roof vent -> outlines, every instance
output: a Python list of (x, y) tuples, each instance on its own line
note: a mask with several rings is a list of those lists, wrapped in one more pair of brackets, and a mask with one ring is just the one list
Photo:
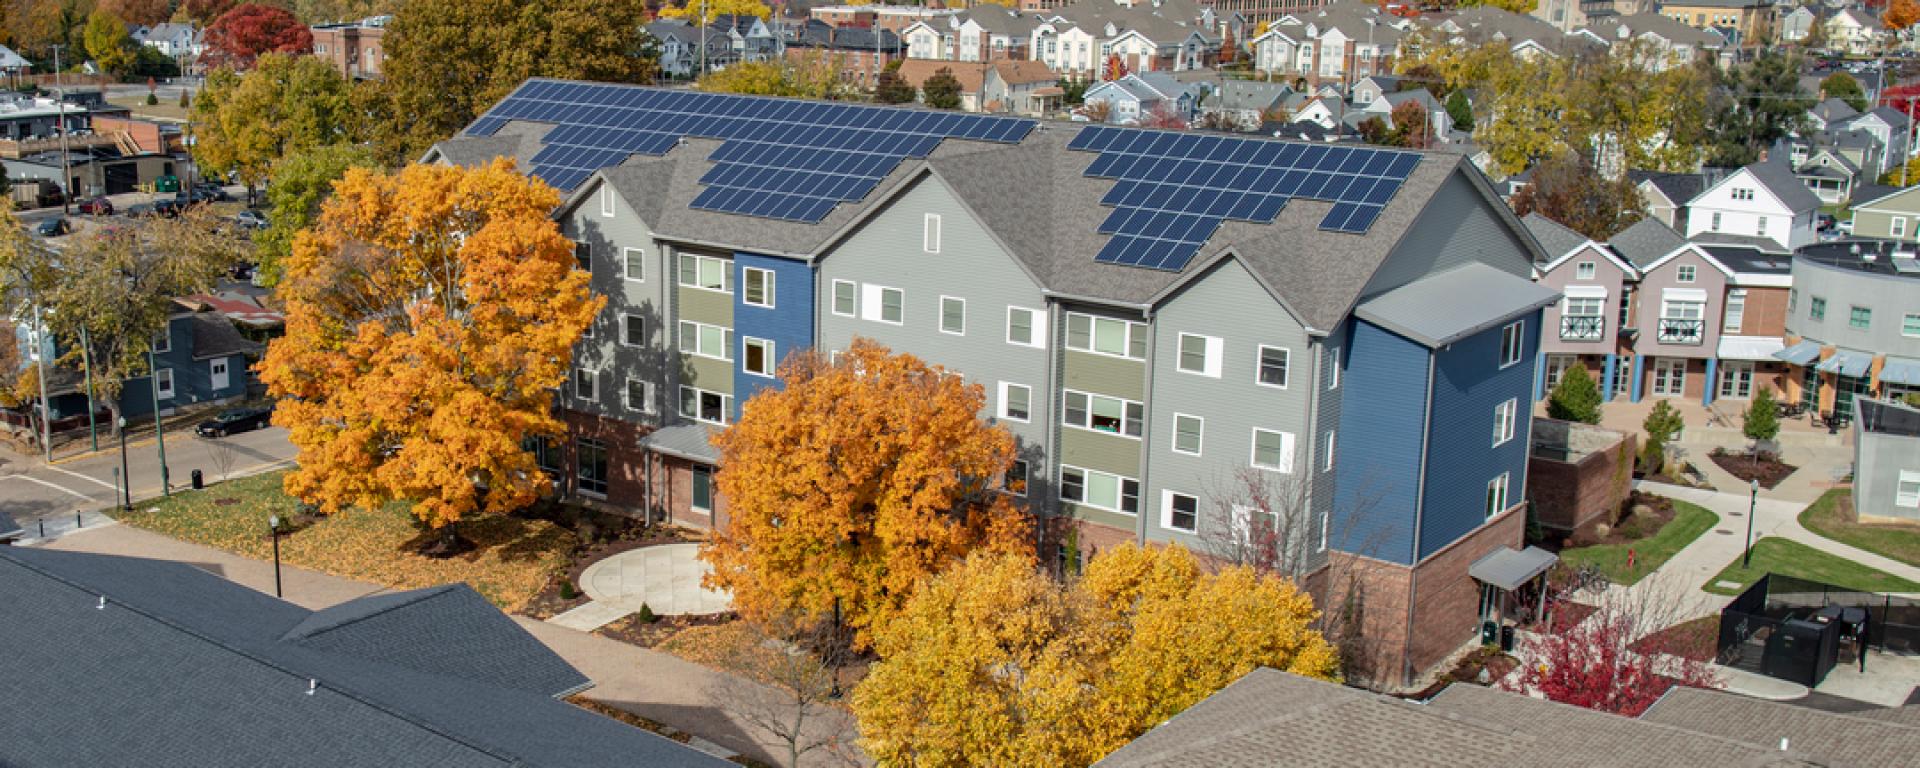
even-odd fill
[(306, 694), (310, 696), (315, 695), (317, 688), (317, 679), (310, 678), (309, 682), (309, 686), (306, 692)]
[(107, 599), (104, 595), (98, 597), (97, 610), (102, 610), (106, 607)]

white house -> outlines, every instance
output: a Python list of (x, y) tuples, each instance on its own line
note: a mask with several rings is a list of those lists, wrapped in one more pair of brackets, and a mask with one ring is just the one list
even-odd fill
[(1898, 167), (1910, 153), (1908, 135), (1911, 122), (1905, 113), (1887, 106), (1877, 106), (1835, 127), (1839, 129), (1866, 132), (1879, 142), (1883, 150), (1880, 154), (1881, 164), (1872, 170), (1877, 175)]
[(1877, 51), (1886, 33), (1880, 19), (1867, 11), (1856, 8), (1848, 8), (1840, 11), (1827, 20), (1825, 26), (1827, 45), (1854, 55), (1865, 55)]
[(1800, 43), (1805, 42), (1815, 22), (1820, 17), (1810, 7), (1799, 6), (1779, 17), (1779, 34), (1782, 42)]
[(1821, 202), (1783, 162), (1758, 163), (1741, 168), (1708, 187), (1688, 203), (1685, 234), (1689, 239), (1714, 240), (1716, 236), (1769, 239), (1790, 251), (1815, 241), (1814, 219)]
[(135, 41), (145, 46), (153, 48), (158, 52), (168, 57), (199, 56), (204, 50), (200, 37), (200, 31), (191, 24), (161, 23), (148, 28), (139, 28), (134, 35)]

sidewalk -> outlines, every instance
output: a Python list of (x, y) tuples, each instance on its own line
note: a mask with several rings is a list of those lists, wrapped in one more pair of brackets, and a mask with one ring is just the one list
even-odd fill
[[(786, 747), (749, 725), (744, 719), (723, 709), (710, 692), (724, 673), (696, 665), (674, 656), (517, 615), (510, 617), (596, 684), (583, 695), (712, 742), (727, 752), (738, 753), (769, 764), (780, 764)], [(248, 587), (272, 594), (274, 565), (113, 522), (91, 527), (43, 543), (46, 549), (139, 557), (185, 562)], [(381, 586), (292, 567), (282, 567), (284, 599), (310, 609), (318, 609), (386, 590)]]

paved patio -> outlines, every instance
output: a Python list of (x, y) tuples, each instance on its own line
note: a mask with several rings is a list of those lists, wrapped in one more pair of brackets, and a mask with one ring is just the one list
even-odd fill
[(588, 632), (638, 611), (645, 605), (656, 615), (709, 614), (727, 611), (731, 605), (730, 594), (701, 587), (704, 576), (711, 572), (711, 566), (697, 558), (698, 545), (689, 543), (645, 547), (618, 554), (590, 565), (580, 578), (580, 588), (592, 601), (553, 618), (553, 624)]

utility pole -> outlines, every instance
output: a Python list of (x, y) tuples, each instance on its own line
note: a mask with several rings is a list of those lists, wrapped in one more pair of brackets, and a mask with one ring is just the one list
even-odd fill
[(709, 7), (705, 0), (701, 0), (700, 24), (697, 31), (700, 41), (700, 50), (699, 73), (695, 80), (702, 79), (707, 74), (709, 25)]
[(60, 50), (68, 46), (56, 44), (50, 46), (53, 50), (55, 59), (56, 91), (56, 98), (61, 146), (63, 177), (61, 186), (63, 191), (63, 215), (71, 213), (71, 202), (73, 195), (72, 175), (68, 147), (68, 128), (65, 118), (64, 107), (65, 101), (61, 75)]
[(35, 335), (34, 333), (35, 346), (34, 353), (36, 361), (42, 421), (42, 438), (44, 458), (50, 465), (52, 461), (51, 450), (51, 428), (50, 405), (46, 372), (46, 358), (50, 356), (48, 348), (51, 335), (44, 322), (41, 309), (36, 299), (34, 310)]
[(90, 362), (90, 345), (88, 331), (83, 324), (80, 330), (80, 335), (87, 400), (89, 433), (92, 451), (99, 451), (97, 432), (95, 394)]

